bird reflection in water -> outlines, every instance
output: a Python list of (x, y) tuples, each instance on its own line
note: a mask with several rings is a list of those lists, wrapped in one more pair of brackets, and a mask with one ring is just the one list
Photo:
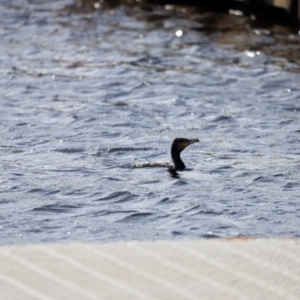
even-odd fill
[(180, 178), (180, 176), (177, 171), (173, 168), (169, 168), (168, 171), (171, 177), (174, 178)]

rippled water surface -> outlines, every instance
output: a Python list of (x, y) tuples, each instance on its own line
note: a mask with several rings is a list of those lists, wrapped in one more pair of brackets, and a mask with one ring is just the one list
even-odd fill
[[(300, 236), (300, 80), (299, 69), (300, 37), (294, 30), (278, 26), (268, 27), (252, 24), (244, 17), (217, 15), (205, 12), (170, 6), (147, 9), (127, 6), (83, 8), (71, 1), (5, 1), (0, 2), (0, 87), (1, 136), (0, 143), (1, 169), (0, 218), (0, 244), (44, 242), (87, 241), (112, 241), (142, 239), (163, 239), (246, 236), (276, 237), (281, 236)], [(131, 166), (145, 162), (170, 161), (170, 144), (175, 137), (200, 138), (200, 143), (189, 147), (181, 154), (189, 170), (179, 173), (180, 178), (172, 178), (166, 168), (135, 168)]]

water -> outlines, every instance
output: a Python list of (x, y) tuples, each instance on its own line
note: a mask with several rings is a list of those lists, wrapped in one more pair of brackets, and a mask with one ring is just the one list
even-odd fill
[[(197, 11), (192, 8), (160, 7), (150, 10), (122, 5), (108, 8), (90, 9), (77, 6), (71, 1), (7, 1), (0, 2), (0, 87), (1, 134), (0, 145), (1, 164), (0, 169), (0, 244), (83, 241), (87, 242), (245, 236), (260, 237), (300, 236), (300, 152), (299, 148), (300, 134), (299, 35), (291, 29), (280, 26), (253, 24), (248, 18)], [(172, 178), (165, 168), (133, 168), (132, 165), (145, 162), (170, 161), (170, 145), (175, 137), (199, 138), (201, 143), (188, 147), (182, 154), (183, 160), (190, 170), (179, 173), (180, 178)]]

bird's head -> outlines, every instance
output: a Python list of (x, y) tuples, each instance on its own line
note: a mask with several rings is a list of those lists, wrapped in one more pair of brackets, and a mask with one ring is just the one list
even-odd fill
[(172, 149), (173, 151), (176, 150), (179, 152), (183, 151), (186, 147), (192, 144), (199, 142), (199, 139), (193, 139), (179, 138), (175, 138), (172, 145)]

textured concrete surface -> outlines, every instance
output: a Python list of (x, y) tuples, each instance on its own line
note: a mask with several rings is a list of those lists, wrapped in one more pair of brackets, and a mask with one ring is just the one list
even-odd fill
[(78, 244), (11, 246), (0, 246), (0, 299), (184, 299), (300, 299), (300, 240), (294, 239), (209, 239), (211, 240), (138, 242), (107, 244)]

